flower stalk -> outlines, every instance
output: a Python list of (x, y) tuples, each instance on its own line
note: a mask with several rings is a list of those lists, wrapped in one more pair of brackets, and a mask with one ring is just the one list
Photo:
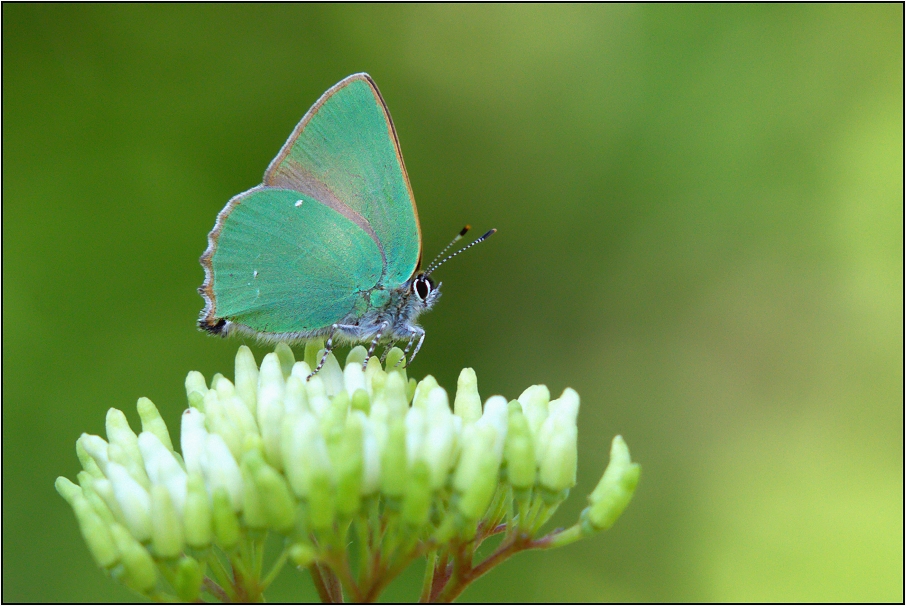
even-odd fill
[[(531, 386), (515, 401), (494, 395), (482, 404), (473, 370), (462, 370), (453, 401), (430, 375), (419, 382), (407, 377), (401, 350), (391, 349), (385, 365), (372, 357), (363, 371), (364, 347), (353, 348), (343, 368), (331, 353), (319, 374), (307, 380), (324, 344), (309, 343), (300, 362), (283, 343), (258, 366), (251, 351), (243, 345), (236, 356), (235, 383), (218, 373), (208, 383), (200, 373), (190, 372), (185, 382), (189, 406), (182, 416), (178, 453), (164, 419), (147, 397), (137, 401), (142, 430), (136, 435), (121, 411), (111, 409), (107, 417), (107, 438), (82, 434), (75, 447), (83, 468), (77, 484), (59, 477), (55, 487), (73, 509), (89, 551), (100, 568), (141, 595), (155, 601), (263, 602), (266, 589), (287, 564), (309, 573), (322, 602), (375, 602), (389, 583), (419, 558), (427, 562), (419, 602), (451, 602), (479, 577), (520, 551), (561, 547), (612, 526), (631, 500), (640, 473), (621, 437), (614, 438), (610, 463), (578, 521), (566, 530), (540, 531), (576, 484), (578, 394), (570, 388), (554, 401), (545, 386)], [(275, 560), (265, 563), (265, 545), (269, 538), (282, 546)], [(489, 539), (498, 543), (490, 555), (477, 560), (477, 549)]]

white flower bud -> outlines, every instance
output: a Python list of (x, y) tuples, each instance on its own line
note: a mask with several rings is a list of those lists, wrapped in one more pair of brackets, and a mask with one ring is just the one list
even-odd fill
[(156, 434), (148, 432), (142, 432), (138, 438), (138, 445), (142, 453), (146, 471), (153, 485), (163, 485), (169, 493), (173, 504), (178, 514), (182, 516), (186, 494), (186, 479), (187, 475), (176, 459), (171, 451), (162, 444)]
[(127, 527), (134, 538), (140, 542), (144, 542), (151, 539), (150, 495), (129, 473), (122, 465), (111, 461), (107, 467), (107, 476), (111, 484), (115, 498), (123, 515)]
[(481, 402), (477, 386), (477, 376), (473, 369), (469, 368), (465, 368), (460, 373), (457, 385), (457, 389), (454, 401), (454, 414), (462, 418), (465, 425), (476, 421), (480, 418), (482, 413)]
[(238, 463), (221, 437), (216, 434), (208, 434), (205, 440), (204, 449), (204, 459), (205, 463), (203, 473), (209, 494), (213, 494), (218, 488), (224, 488), (229, 496), (235, 511), (239, 511), (242, 505), (243, 483)]
[(236, 391), (244, 404), (252, 415), (256, 414), (257, 406), (257, 391), (259, 371), (253, 354), (247, 346), (244, 345), (239, 347), (235, 361), (235, 383)]
[(187, 473), (202, 473), (204, 462), (205, 443), (207, 434), (205, 427), (205, 415), (196, 408), (189, 408), (183, 414), (181, 420), (181, 449)]

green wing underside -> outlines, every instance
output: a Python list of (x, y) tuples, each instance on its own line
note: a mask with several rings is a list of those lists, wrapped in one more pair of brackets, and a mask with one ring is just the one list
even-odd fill
[(216, 315), (261, 332), (278, 333), (305, 332), (328, 327), (344, 318), (381, 277), (383, 264), (381, 254), (373, 238), (358, 225), (333, 209), (307, 195), (287, 189), (259, 187), (240, 195), (231, 203), (232, 209), (222, 220), (222, 225), (211, 261), (214, 278), (213, 287), (216, 303)]
[(357, 74), (346, 79), (327, 92), (303, 119), (265, 173), (264, 185), (287, 188), (303, 192), (340, 211), (366, 229), (371, 229), (387, 263), (382, 285), (391, 288), (402, 284), (414, 274), (419, 261), (421, 244), (417, 215), (408, 180), (390, 117), (373, 82), (365, 74)]

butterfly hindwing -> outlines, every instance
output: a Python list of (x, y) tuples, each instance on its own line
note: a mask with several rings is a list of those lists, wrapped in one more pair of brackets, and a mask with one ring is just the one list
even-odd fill
[(254, 332), (288, 336), (309, 333), (327, 328), (345, 317), (364, 302), (365, 294), (377, 284), (383, 269), (382, 256), (372, 236), (347, 217), (313, 197), (288, 189), (259, 186), (233, 198), (220, 214), (214, 229), (209, 236), (209, 247), (202, 259), (206, 272), (206, 280), (201, 290), (207, 302), (203, 318), (212, 319), (223, 318)]
[(380, 283), (384, 288), (398, 288), (415, 273), (420, 259), (421, 243), (417, 212), (392, 121), (375, 84), (367, 74), (355, 74), (345, 79), (326, 92), (304, 117), (265, 173), (264, 185), (295, 190), (309, 195), (335, 210), (374, 237), (385, 265)]

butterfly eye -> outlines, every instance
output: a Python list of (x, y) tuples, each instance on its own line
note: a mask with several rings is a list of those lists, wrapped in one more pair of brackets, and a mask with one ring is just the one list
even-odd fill
[(418, 298), (425, 301), (433, 288), (433, 282), (431, 282), (430, 278), (420, 275), (416, 279), (413, 283), (412, 289)]

